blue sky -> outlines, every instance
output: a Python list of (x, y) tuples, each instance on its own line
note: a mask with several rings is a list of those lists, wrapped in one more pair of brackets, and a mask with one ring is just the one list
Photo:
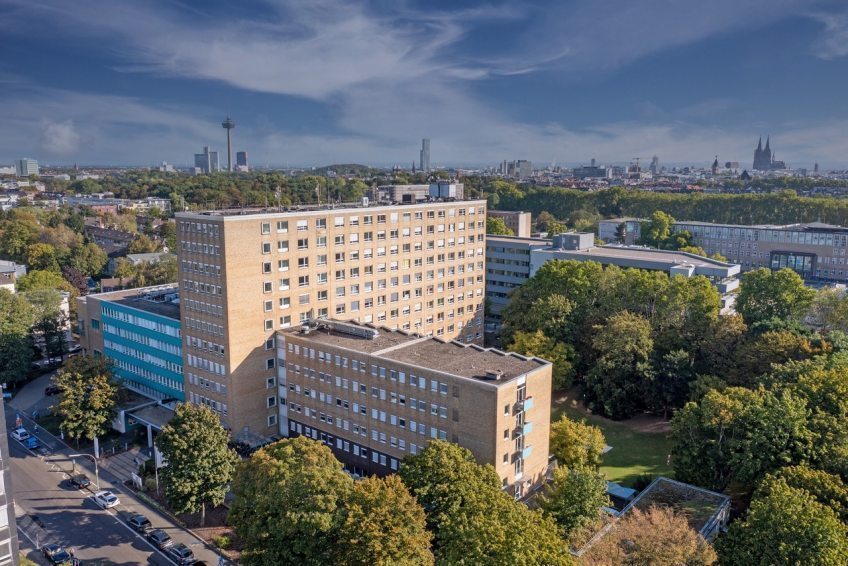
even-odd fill
[(758, 136), (770, 134), (777, 157), (797, 166), (848, 167), (848, 1), (839, 0), (537, 0), (522, 2), (489, 2), (376, 0), (372, 2), (243, 0), (239, 2), (0, 0), (0, 163), (28, 155), (46, 163), (119, 164), (189, 163), (204, 144), (223, 150), (226, 140), (220, 122), (228, 113), (236, 120), (235, 149), (247, 149), (254, 164), (309, 165), (348, 162), (409, 165), (417, 156), (421, 137), (430, 137), (434, 165), (494, 164), (503, 159), (531, 159), (536, 163), (621, 162), (658, 155), (663, 163), (706, 165), (716, 156), (749, 165)]

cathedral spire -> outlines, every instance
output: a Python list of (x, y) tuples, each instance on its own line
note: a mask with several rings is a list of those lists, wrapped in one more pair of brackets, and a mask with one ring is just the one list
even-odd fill
[(770, 151), (770, 136), (768, 136), (765, 148), (766, 151)]
[(762, 151), (762, 144), (761, 135), (758, 142), (757, 150), (759, 151)]

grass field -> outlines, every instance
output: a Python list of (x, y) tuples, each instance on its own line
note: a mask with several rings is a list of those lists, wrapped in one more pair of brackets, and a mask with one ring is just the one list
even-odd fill
[(607, 444), (613, 448), (604, 455), (601, 471), (605, 473), (608, 479), (630, 486), (638, 476), (645, 474), (670, 476), (672, 472), (668, 460), (672, 445), (668, 430), (668, 424), (657, 417), (640, 417), (626, 421), (615, 421), (589, 413), (579, 400), (576, 389), (563, 394), (555, 394), (555, 400), (552, 407), (552, 420), (557, 420), (563, 413), (572, 419), (579, 420), (584, 419), (588, 423), (598, 427), (603, 431)]

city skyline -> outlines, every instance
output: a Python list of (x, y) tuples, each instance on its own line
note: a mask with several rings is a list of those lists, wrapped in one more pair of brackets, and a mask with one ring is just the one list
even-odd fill
[(351, 162), (384, 166), (408, 164), (419, 155), (421, 138), (433, 139), (432, 166), (495, 165), (503, 160), (528, 159), (539, 165), (621, 162), (659, 155), (663, 164), (709, 165), (714, 158), (748, 164), (758, 135), (767, 131), (780, 145), (780, 157), (791, 167), (848, 167), (848, 110), (840, 98), (848, 79), (848, 15), (840, 1), (701, 2), (615, 1), (601, 7), (585, 0), (507, 4), (456, 3), (350, 4), (331, 0), (303, 5), (287, 2), (247, 2), (235, 17), (226, 3), (154, 3), (145, 6), (6, 1), (0, 7), (4, 64), (0, 69), (0, 103), (6, 108), (7, 126), (0, 135), (0, 158), (5, 163), (27, 155), (47, 164), (86, 163), (140, 165), (168, 162), (186, 165), (198, 146), (223, 147), (220, 119), (229, 112), (239, 123), (238, 147), (249, 147), (255, 164), (304, 166)]

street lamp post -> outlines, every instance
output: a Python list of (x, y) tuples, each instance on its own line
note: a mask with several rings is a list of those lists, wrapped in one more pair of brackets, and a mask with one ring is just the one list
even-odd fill
[(72, 454), (68, 456), (72, 459), (74, 474), (75, 472), (75, 460), (72, 458), (81, 457), (86, 457), (91, 458), (94, 463), (95, 469), (96, 482), (95, 484), (98, 490), (100, 489), (99, 482), (99, 471), (97, 459), (93, 455), (81, 453), (77, 454)]

